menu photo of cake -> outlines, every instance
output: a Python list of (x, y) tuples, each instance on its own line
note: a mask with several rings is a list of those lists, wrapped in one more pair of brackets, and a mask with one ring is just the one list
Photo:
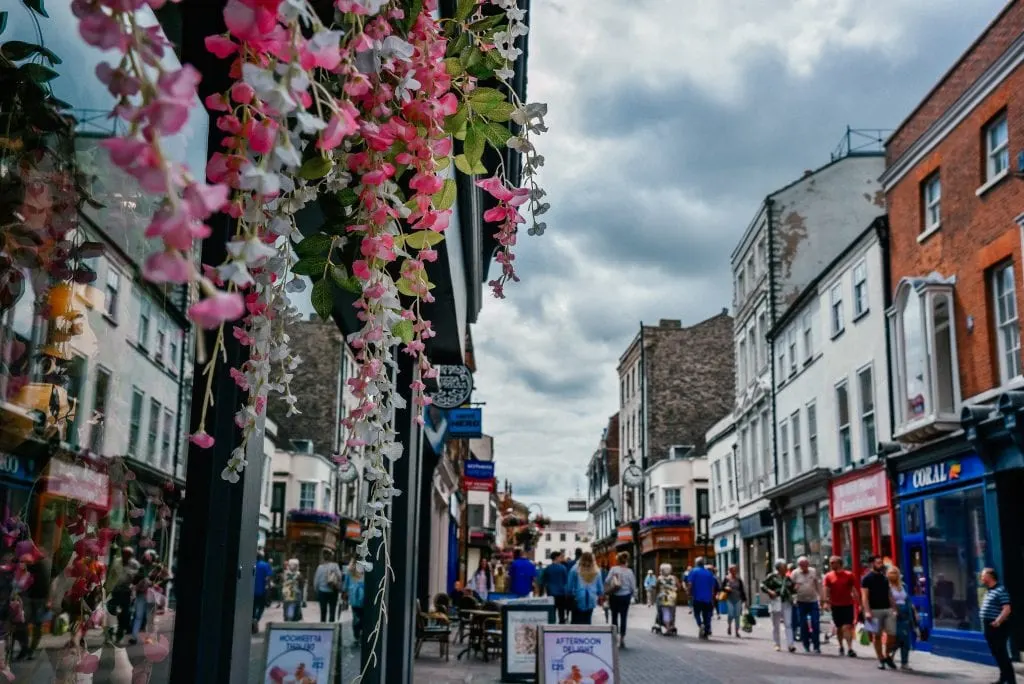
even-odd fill
[[(267, 684), (318, 684), (316, 676), (308, 668), (305, 662), (299, 662), (294, 667), (290, 664), (285, 667), (279, 664), (272, 666), (267, 673)], [(292, 651), (291, 653), (298, 655), (302, 651)]]
[(610, 684), (611, 677), (606, 669), (600, 668), (595, 671), (584, 670), (578, 665), (573, 664), (570, 668), (569, 674), (558, 681), (558, 684)]

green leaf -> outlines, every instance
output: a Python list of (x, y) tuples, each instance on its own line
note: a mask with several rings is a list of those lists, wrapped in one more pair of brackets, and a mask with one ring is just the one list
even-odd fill
[(459, 22), (463, 22), (471, 16), (477, 4), (477, 0), (459, 0), (454, 15), (454, 19)]
[(333, 240), (332, 236), (319, 233), (305, 238), (300, 242), (294, 245), (294, 249), (296, 253), (300, 258), (304, 258), (314, 256), (327, 256), (330, 249), (333, 244)]
[(470, 38), (469, 33), (461, 32), (457, 38), (449, 44), (447, 52), (448, 56), (461, 56), (462, 52), (470, 45)]
[(414, 330), (412, 321), (403, 319), (395, 323), (391, 328), (391, 333), (407, 344), (413, 340), (414, 336)]
[(354, 276), (349, 276), (344, 266), (338, 265), (330, 269), (330, 275), (335, 284), (347, 291), (356, 294), (360, 294), (362, 290), (361, 281)]
[(467, 29), (476, 33), (480, 33), (489, 29), (494, 28), (505, 21), (506, 17), (504, 13), (500, 13), (478, 20), (467, 25)]
[(436, 164), (435, 171), (438, 172), (442, 171), (446, 169), (450, 166), (451, 162), (450, 157), (444, 157), (436, 160)]
[(27, 58), (36, 53), (40, 46), (22, 41), (13, 40), (5, 43), (0, 47), (0, 54), (13, 61), (19, 61)]
[(45, 10), (43, 0), (23, 0), (23, 4), (30, 9), (44, 17), (49, 19), (49, 16)]
[(332, 169), (334, 164), (331, 159), (320, 156), (316, 156), (309, 159), (303, 163), (298, 172), (299, 177), (308, 180), (314, 180), (325, 177)]
[(338, 193), (337, 194), (337, 199), (341, 206), (345, 207), (353, 205), (358, 202), (358, 194), (351, 188), (345, 188)]
[(451, 77), (458, 77), (464, 73), (464, 69), (459, 59), (453, 57), (444, 59), (446, 71)]
[(502, 151), (505, 149), (507, 141), (512, 137), (512, 133), (504, 125), (490, 121), (481, 121), (474, 124), (483, 134), (489, 143), (498, 150)]
[(457, 196), (457, 185), (454, 179), (445, 179), (442, 189), (433, 195), (432, 200), (435, 209), (440, 210), (446, 210), (451, 208), (455, 203)]
[(478, 124), (474, 122), (468, 125), (467, 131), (463, 147), (463, 153), (472, 168), (480, 164), (484, 150), (486, 141), (486, 137)]
[(26, 75), (29, 79), (38, 84), (46, 83), (60, 75), (54, 70), (41, 64), (31, 63), (20, 65), (19, 70)]
[(468, 71), (474, 71), (484, 63), (484, 56), (482, 51), (478, 48), (474, 46), (466, 49), (460, 54), (460, 61), (463, 67)]
[(478, 112), (483, 116), (493, 122), (506, 122), (510, 120), (512, 114), (516, 108), (512, 103), (508, 102), (498, 103), (498, 104), (486, 112)]
[(422, 10), (423, 0), (413, 0), (411, 9), (407, 12), (405, 26), (406, 32), (411, 31), (418, 17)]
[(454, 161), (456, 168), (463, 173), (468, 175), (472, 175), (472, 167), (465, 155), (460, 154), (455, 156)]
[(330, 282), (326, 279), (320, 279), (313, 286), (310, 299), (314, 309), (321, 320), (329, 320), (333, 309), (333, 301)]
[(460, 105), (455, 114), (447, 117), (444, 130), (458, 139), (463, 139), (466, 125), (469, 115), (469, 109), (464, 103)]
[(473, 109), (482, 113), (485, 109), (493, 107), (508, 100), (505, 94), (496, 89), (487, 87), (481, 87), (469, 92), (468, 101)]
[(410, 288), (408, 280), (404, 278), (400, 278), (396, 283), (396, 289), (402, 294), (409, 297), (418, 297), (418, 295)]
[(3, 10), (0, 14), (0, 33), (3, 33), (6, 27), (8, 18), (8, 12)]
[(444, 234), (429, 230), (421, 230), (405, 235), (405, 242), (406, 246), (415, 250), (419, 250), (431, 248), (441, 243), (444, 239)]
[(292, 267), (292, 272), (297, 275), (316, 276), (322, 276), (328, 263), (327, 256), (311, 256), (298, 260)]

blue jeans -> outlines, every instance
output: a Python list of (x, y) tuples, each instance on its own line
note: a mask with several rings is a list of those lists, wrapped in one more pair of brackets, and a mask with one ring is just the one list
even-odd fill
[[(797, 605), (800, 630), (802, 643), (806, 651), (812, 644), (815, 651), (820, 650), (820, 610), (818, 602), (798, 602)], [(806, 626), (809, 618), (811, 626)]]
[(132, 637), (138, 640), (140, 630), (145, 627), (148, 614), (148, 605), (144, 594), (136, 596), (134, 604), (134, 619), (132, 631)]
[(740, 621), (742, 610), (742, 601), (726, 601), (727, 613), (727, 625), (731, 628), (734, 624), (737, 631), (740, 629)]

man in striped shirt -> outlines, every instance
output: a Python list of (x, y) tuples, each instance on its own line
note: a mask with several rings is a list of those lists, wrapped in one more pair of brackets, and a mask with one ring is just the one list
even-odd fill
[(1009, 626), (1007, 622), (1011, 613), (1011, 602), (1007, 590), (999, 583), (997, 572), (992, 568), (985, 568), (981, 575), (981, 581), (988, 589), (979, 611), (981, 622), (984, 628), (984, 634), (990, 650), (998, 665), (1000, 672), (999, 684), (1016, 684), (1015, 674), (1008, 650)]

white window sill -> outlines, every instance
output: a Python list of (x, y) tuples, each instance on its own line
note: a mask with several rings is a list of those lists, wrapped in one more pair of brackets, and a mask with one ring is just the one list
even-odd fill
[(916, 237), (918, 243), (920, 244), (927, 240), (934, 234), (940, 230), (941, 226), (941, 221), (940, 221), (927, 229)]
[(1008, 167), (989, 180), (976, 190), (976, 196), (981, 197), (1007, 177), (1009, 174), (1009, 167)]

